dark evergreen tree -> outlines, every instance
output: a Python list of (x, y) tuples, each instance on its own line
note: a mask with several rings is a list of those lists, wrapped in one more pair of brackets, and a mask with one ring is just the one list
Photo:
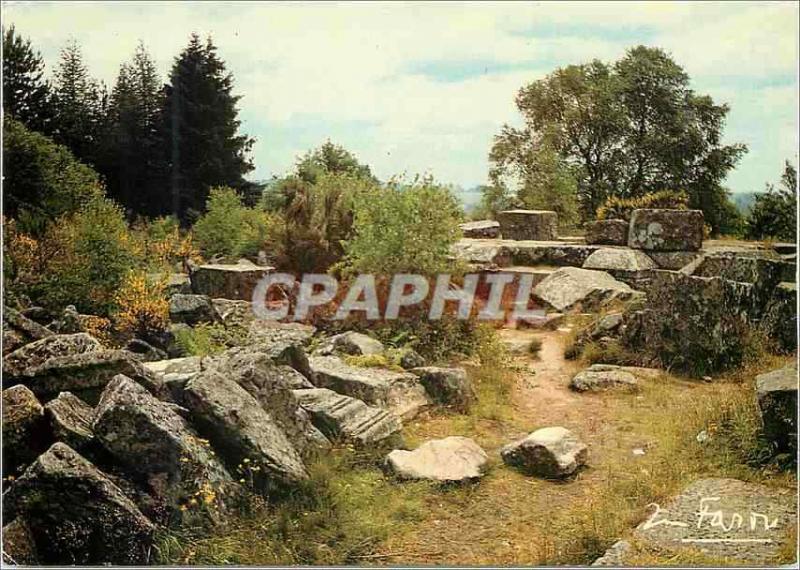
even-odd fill
[(61, 51), (61, 59), (55, 73), (54, 94), (55, 117), (51, 136), (58, 142), (67, 146), (81, 160), (103, 171), (104, 149), (103, 144), (106, 138), (108, 98), (105, 86), (99, 83), (90, 76), (78, 44), (73, 40)]
[(168, 190), (165, 184), (166, 166), (161, 127), (163, 100), (163, 92), (154, 63), (141, 42), (135, 52), (131, 62), (122, 65), (110, 97), (109, 114), (109, 153), (107, 179), (110, 194), (134, 213), (152, 216), (170, 212), (170, 202)]
[(248, 185), (243, 176), (254, 168), (247, 154), (255, 140), (238, 132), (239, 126), (237, 103), (240, 98), (232, 94), (233, 76), (226, 71), (224, 62), (217, 56), (216, 49), (210, 38), (203, 44), (197, 35), (193, 34), (188, 45), (175, 61), (166, 91), (164, 123), (166, 145), (170, 162), (170, 183), (172, 194), (172, 211), (186, 223), (203, 211), (211, 187), (227, 185), (240, 191)]
[(29, 129), (45, 133), (49, 132), (51, 126), (53, 110), (49, 83), (44, 79), (44, 61), (39, 52), (33, 50), (29, 39), (24, 39), (17, 34), (14, 25), (3, 31), (3, 108), (6, 113), (22, 123)]

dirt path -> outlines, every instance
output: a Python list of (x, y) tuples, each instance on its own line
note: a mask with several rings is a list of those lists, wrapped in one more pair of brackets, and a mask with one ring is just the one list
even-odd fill
[[(538, 359), (524, 352), (513, 357), (514, 379), (505, 413), (497, 417), (462, 416), (439, 411), (416, 420), (404, 429), (409, 444), (413, 447), (428, 439), (460, 434), (474, 439), (492, 458), (489, 472), (477, 485), (433, 490), (424, 497), (422, 519), (397, 526), (369, 562), (390, 565), (541, 565), (590, 563), (615, 541), (628, 533), (647, 513), (647, 504), (673, 495), (699, 477), (729, 476), (769, 483), (769, 478), (725, 456), (699, 454), (695, 437), (732, 397), (752, 403), (752, 384), (719, 382), (707, 383), (686, 380), (666, 375), (642, 381), (642, 393), (577, 394), (569, 390), (569, 381), (582, 365), (562, 358), (566, 331), (539, 331), (501, 330), (501, 339), (521, 347), (535, 337), (543, 341)], [(549, 426), (562, 426), (571, 430), (589, 446), (589, 466), (568, 482), (547, 481), (526, 476), (503, 465), (498, 453), (501, 446), (534, 430)], [(781, 363), (774, 358), (764, 363), (768, 370)]]
[(500, 446), (539, 428), (557, 425), (573, 430), (579, 437), (591, 443), (593, 465), (602, 464), (601, 458), (609, 444), (615, 449), (628, 446), (613, 434), (614, 430), (610, 416), (611, 408), (602, 397), (579, 395), (569, 390), (568, 382), (581, 366), (563, 358), (563, 345), (566, 333), (562, 331), (502, 330), (501, 339), (513, 343), (539, 338), (543, 344), (537, 359), (526, 353), (514, 356), (515, 379), (511, 394), (511, 414), (507, 421), (459, 421), (451, 415), (425, 418), (407, 428), (412, 442), (458, 434), (472, 437), (482, 445), (492, 459), (493, 469), (478, 485), (465, 489), (456, 489), (439, 494), (427, 502), (428, 515), (422, 523), (415, 523), (412, 531), (394, 536), (381, 550), (382, 562), (388, 564), (534, 564), (549, 557), (550, 538), (536, 535), (548, 513), (575, 502), (585, 501), (592, 490), (585, 482), (600, 482), (603, 471), (581, 473), (579, 481), (560, 483), (538, 480), (503, 467), (499, 457)]

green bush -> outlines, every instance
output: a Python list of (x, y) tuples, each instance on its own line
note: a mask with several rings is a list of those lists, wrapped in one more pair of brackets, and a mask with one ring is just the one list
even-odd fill
[(78, 161), (66, 147), (55, 143), (44, 135), (28, 130), (20, 123), (6, 116), (3, 121), (4, 215), (17, 219), (21, 231), (35, 237), (42, 236), (48, 223), (63, 215), (75, 212), (92, 199), (101, 197), (104, 193), (98, 174), (94, 170)]
[(391, 182), (386, 188), (359, 195), (355, 205), (353, 236), (345, 242), (345, 258), (340, 267), (345, 274), (370, 273), (384, 275), (403, 273), (433, 275), (455, 270), (454, 263), (450, 257), (451, 247), (460, 237), (461, 210), (456, 199), (448, 188), (434, 183), (429, 177), (409, 183)]
[(684, 192), (665, 190), (633, 198), (627, 198), (613, 197), (609, 198), (597, 209), (597, 220), (612, 219), (621, 219), (629, 221), (633, 210), (638, 209), (687, 209), (689, 200), (688, 195)]
[(74, 304), (79, 311), (106, 316), (113, 312), (115, 305), (114, 297), (131, 269), (142, 263), (141, 252), (130, 234), (121, 208), (111, 200), (103, 198), (94, 198), (76, 213), (63, 216), (50, 225), (37, 250), (35, 263), (39, 270), (38, 277), (35, 282), (30, 284), (29, 295), (35, 303), (56, 311), (69, 304)]
[(242, 199), (235, 190), (227, 187), (219, 187), (211, 189), (206, 212), (194, 225), (193, 232), (198, 246), (205, 257), (221, 257), (232, 261), (241, 257), (255, 257), (270, 239), (270, 231), (273, 223), (269, 214), (259, 210), (248, 208), (243, 204)]
[(751, 239), (777, 238), (793, 242), (797, 239), (796, 229), (797, 219), (796, 205), (797, 193), (797, 177), (795, 168), (787, 161), (779, 188), (768, 184), (766, 193), (756, 195), (754, 203), (750, 211), (746, 226), (746, 236)]

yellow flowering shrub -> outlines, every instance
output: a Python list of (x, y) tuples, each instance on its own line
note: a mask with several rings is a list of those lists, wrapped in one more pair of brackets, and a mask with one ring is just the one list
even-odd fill
[(687, 209), (689, 199), (685, 192), (677, 192), (669, 190), (662, 191), (649, 193), (639, 197), (629, 198), (612, 197), (607, 199), (602, 206), (598, 208), (596, 216), (598, 220), (611, 219), (622, 219), (628, 221), (634, 209)]
[(114, 301), (117, 307), (114, 313), (114, 320), (117, 331), (145, 336), (166, 330), (169, 326), (169, 305), (165, 294), (167, 283), (166, 278), (155, 280), (148, 279), (147, 275), (141, 271), (131, 271), (114, 297)]

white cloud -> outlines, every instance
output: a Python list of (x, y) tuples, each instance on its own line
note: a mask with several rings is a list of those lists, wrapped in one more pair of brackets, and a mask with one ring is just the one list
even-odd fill
[[(120, 63), (129, 57), (139, 39), (143, 39), (165, 77), (191, 31), (212, 35), (235, 78), (246, 129), (260, 137), (254, 151), (259, 176), (288, 169), (307, 140), (318, 143), (334, 132), (382, 177), (401, 171), (431, 171), (441, 179), (469, 186), (485, 181), (490, 140), (504, 122), (517, 121), (513, 98), (519, 87), (547, 73), (555, 66), (597, 58), (609, 60), (619, 57), (630, 44), (653, 43), (670, 51), (700, 85), (738, 78), (763, 78), (797, 73), (797, 5), (792, 3), (749, 4), (660, 2), (624, 3), (287, 3), (132, 2), (122, 3), (5, 3), (5, 20), (16, 24), (22, 34), (30, 36), (52, 67), (62, 44), (72, 35), (81, 43), (93, 73), (111, 84)], [(775, 158), (796, 145), (796, 117), (787, 123), (785, 113), (776, 112), (783, 99), (762, 114), (753, 129), (769, 130), (782, 140), (758, 142), (751, 156)], [(412, 71), (429, 62), (459, 64), (474, 62), (508, 64), (508, 70), (446, 82)], [(730, 124), (740, 133), (738, 117), (751, 119), (756, 100), (728, 90), (735, 103)], [(760, 160), (750, 161), (747, 169), (763, 177)], [(304, 130), (291, 130), (301, 122)]]

